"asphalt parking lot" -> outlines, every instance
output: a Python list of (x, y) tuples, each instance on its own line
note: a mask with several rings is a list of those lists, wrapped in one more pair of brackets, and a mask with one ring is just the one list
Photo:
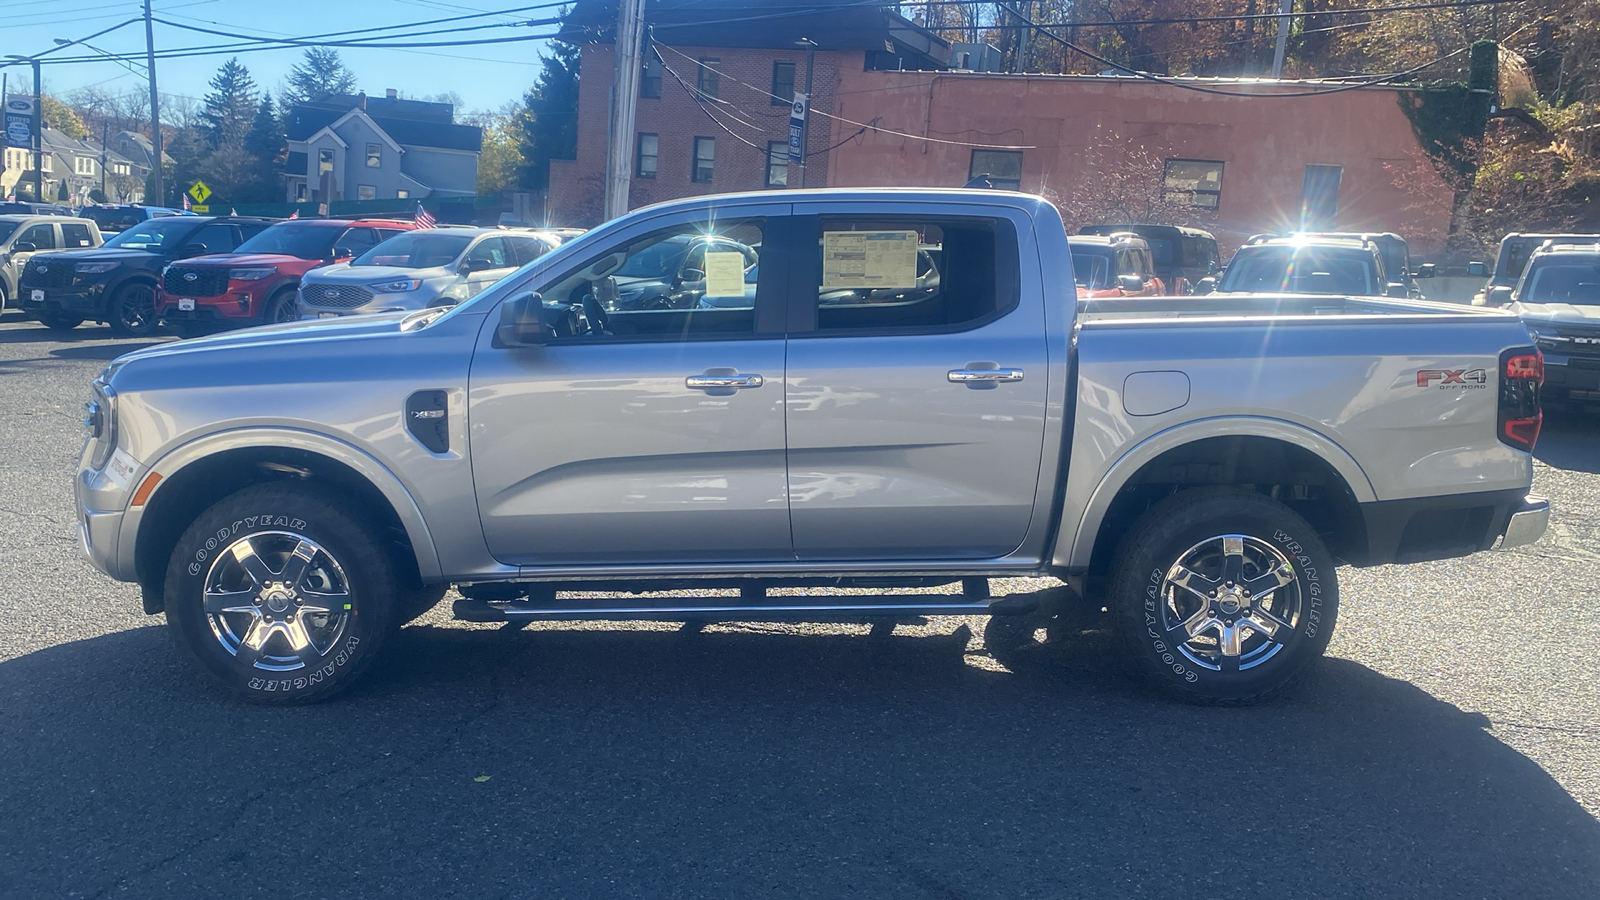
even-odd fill
[[(440, 609), (405, 631), (383, 665), (349, 697), (327, 705), (285, 710), (240, 706), (208, 691), (179, 667), (160, 619), (141, 615), (135, 587), (108, 581), (77, 556), (70, 488), (88, 382), (105, 361), (140, 344), (87, 325), (63, 337), (7, 314), (0, 322), (0, 754), (0, 897), (560, 896), (827, 897), (1597, 897), (1600, 884), (1600, 411), (1557, 411), (1540, 444), (1536, 489), (1555, 502), (1554, 530), (1537, 546), (1415, 567), (1341, 571), (1343, 608), (1329, 657), (1293, 695), (1267, 708), (1198, 709), (1155, 700), (1122, 674), (1110, 636), (1097, 616), (1050, 623), (1047, 641), (1000, 653), (985, 647), (985, 619), (952, 617), (874, 637), (862, 626), (726, 625), (692, 634), (671, 624), (568, 623), (509, 632), (452, 622)], [(1048, 590), (1048, 584), (1015, 582), (1007, 591)]]

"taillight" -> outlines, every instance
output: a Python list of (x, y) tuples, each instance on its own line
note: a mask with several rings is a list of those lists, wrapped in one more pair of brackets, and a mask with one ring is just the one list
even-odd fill
[(1537, 441), (1542, 424), (1542, 412), (1540, 406), (1540, 391), (1544, 378), (1544, 363), (1542, 353), (1534, 347), (1523, 347), (1504, 351), (1500, 356), (1500, 369), (1501, 379), (1498, 402), (1499, 440), (1520, 450), (1532, 451)]

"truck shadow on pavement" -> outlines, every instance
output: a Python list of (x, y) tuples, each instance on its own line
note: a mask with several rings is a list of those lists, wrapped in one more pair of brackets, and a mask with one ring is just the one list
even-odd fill
[(750, 624), (694, 633), (593, 622), (507, 633), (429, 623), (404, 629), (387, 660), (349, 697), (321, 706), (274, 710), (235, 704), (200, 687), (181, 670), (160, 626), (56, 646), (0, 664), (0, 882), (22, 897), (107, 892), (130, 896), (326, 896), (331, 892), (391, 896), (736, 896), (1594, 897), (1600, 894), (1600, 824), (1539, 767), (1486, 732), (1486, 720), (1350, 661), (1327, 659), (1290, 698), (1259, 709), (1203, 709), (1156, 700), (1118, 673), (1110, 637), (1095, 619), (1055, 623), (1049, 644), (1012, 647), (1013, 671), (995, 667), (966, 630), (873, 638), (857, 630), (807, 634)]

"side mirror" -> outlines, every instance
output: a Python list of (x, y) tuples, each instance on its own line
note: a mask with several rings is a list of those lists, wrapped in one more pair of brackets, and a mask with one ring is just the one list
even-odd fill
[(500, 306), (500, 323), (497, 328), (497, 335), (501, 342), (508, 346), (534, 346), (548, 343), (551, 328), (545, 323), (543, 297), (535, 291), (511, 298)]
[(1121, 290), (1129, 292), (1138, 292), (1144, 290), (1145, 286), (1145, 282), (1143, 278), (1137, 275), (1131, 274), (1118, 275), (1117, 282), (1118, 286)]
[(353, 258), (356, 254), (351, 248), (340, 246), (336, 246), (332, 252), (332, 258), (339, 259)]
[(1194, 285), (1192, 293), (1195, 295), (1205, 295), (1211, 293), (1216, 289), (1217, 279), (1214, 277), (1207, 277), (1202, 279)]
[(208, 247), (203, 243), (197, 243), (187, 244), (182, 250), (180, 254), (181, 258), (186, 258), (208, 254)]
[(37, 251), (37, 247), (34, 243), (25, 241), (18, 241), (11, 246), (11, 253), (29, 253)]
[(682, 271), (679, 279), (680, 283), (703, 281), (707, 278), (706, 273), (699, 269), (689, 268)]
[(1481, 261), (1470, 261), (1467, 267), (1467, 275), (1475, 277), (1487, 277), (1488, 273), (1486, 264)]
[(1426, 279), (1436, 277), (1436, 264), (1432, 263), (1425, 263), (1420, 265), (1413, 274), (1413, 277)]
[(1486, 300), (1487, 305), (1494, 306), (1503, 306), (1511, 302), (1512, 288), (1508, 286), (1497, 286), (1490, 289), (1487, 295)]
[(483, 271), (490, 268), (490, 264), (484, 260), (474, 260), (470, 259), (463, 262), (459, 268), (459, 273), (463, 275), (469, 275), (479, 271)]

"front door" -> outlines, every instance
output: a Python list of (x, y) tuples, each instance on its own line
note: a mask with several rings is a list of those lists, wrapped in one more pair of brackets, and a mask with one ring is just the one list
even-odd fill
[(1028, 225), (976, 208), (971, 215), (919, 215), (909, 203), (904, 214), (852, 214), (848, 205), (804, 204), (796, 210), (818, 212), (797, 221), (817, 223), (797, 260), (787, 375), (790, 512), (796, 555), (803, 560), (985, 559), (1005, 556), (1022, 545), (1034, 513), (1045, 427), (1048, 358), (1042, 304), (1019, 302), (1024, 291), (1036, 299), (1041, 289), (1036, 261), (1032, 273), (1018, 271), (1018, 229)]
[[(781, 282), (761, 282), (751, 302), (678, 309), (611, 310), (600, 300), (617, 294), (616, 278), (650, 265), (677, 268), (689, 235), (721, 234), (746, 249), (761, 246), (764, 232), (789, 209), (783, 204), (695, 217), (680, 213), (638, 223), (608, 244), (526, 284), (565, 311), (549, 344), (532, 347), (494, 346), (494, 312), (473, 359), (470, 381), (471, 454), (481, 520), (490, 551), (503, 563), (535, 567), (681, 562), (707, 564), (793, 560), (785, 494), (784, 343), (781, 320), (763, 312), (781, 304)], [(743, 260), (716, 260), (708, 294), (744, 298)]]

